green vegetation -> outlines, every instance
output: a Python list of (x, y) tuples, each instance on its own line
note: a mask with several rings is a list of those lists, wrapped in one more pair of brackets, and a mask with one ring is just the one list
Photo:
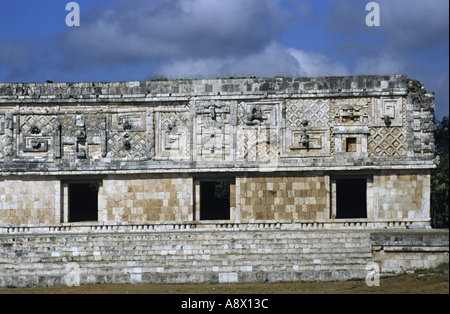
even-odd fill
[(435, 137), (436, 153), (440, 158), (440, 164), (436, 169), (432, 170), (431, 177), (431, 215), (432, 219), (431, 223), (433, 228), (449, 228), (449, 117), (443, 117), (442, 121), (435, 121), (436, 126), (435, 131)]
[(215, 193), (214, 197), (226, 200), (229, 200), (230, 198), (230, 182), (226, 182), (225, 181), (221, 182), (216, 182), (215, 185)]

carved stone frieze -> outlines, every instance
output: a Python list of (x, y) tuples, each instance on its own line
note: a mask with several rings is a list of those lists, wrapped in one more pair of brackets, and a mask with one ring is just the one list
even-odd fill
[(403, 119), (404, 115), (403, 100), (401, 97), (393, 98), (395, 97), (383, 97), (372, 100), (372, 110), (373, 114), (372, 123), (373, 126), (384, 127), (399, 127), (403, 126)]
[(369, 100), (364, 98), (360, 99), (348, 99), (338, 100), (333, 102), (334, 114), (334, 123), (355, 124), (363, 124), (368, 123), (369, 115)]
[(280, 141), (281, 132), (280, 121), (281, 103), (259, 102), (261, 103), (247, 102), (238, 103), (239, 121), (236, 128), (236, 159), (241, 160), (265, 162), (272, 162), (279, 159)]
[(299, 127), (302, 125), (302, 121), (306, 119), (309, 123), (310, 126), (319, 127), (325, 126), (329, 124), (330, 100), (328, 99), (309, 99), (303, 100), (288, 100), (286, 103), (286, 127)]
[(198, 161), (209, 161), (232, 160), (233, 136), (233, 132), (234, 128), (231, 122), (231, 114), (230, 103), (211, 101), (209, 102), (200, 102), (196, 104), (196, 116), (194, 122), (194, 131), (196, 139), (196, 155), (193, 157)]
[(404, 132), (404, 128), (398, 127), (393, 127), (391, 128), (371, 128), (370, 133), (368, 145), (370, 157), (377, 156), (406, 156), (407, 149), (406, 144), (406, 137)]
[(276, 127), (241, 128), (237, 127), (237, 153), (236, 160), (259, 161), (272, 161), (279, 158), (279, 133)]
[(0, 135), (3, 135), (5, 133), (5, 129), (6, 117), (4, 114), (0, 114)]
[[(67, 158), (76, 157), (79, 159), (84, 159), (106, 157), (100, 148), (102, 146), (105, 150), (106, 138), (104, 133), (105, 125), (105, 115), (100, 112), (84, 113), (68, 112), (61, 118), (60, 129), (55, 126), (55, 132), (61, 134), (61, 142), (60, 144), (61, 158)], [(59, 154), (54, 154), (57, 159)]]
[(131, 160), (134, 158), (143, 158), (147, 156), (148, 152), (147, 142), (146, 137), (146, 133), (142, 131), (136, 132), (122, 131), (124, 132), (111, 132), (107, 144), (108, 150), (107, 157), (114, 158), (128, 158)]
[(245, 126), (252, 126), (265, 125), (274, 126), (278, 125), (278, 120), (279, 104), (265, 103), (251, 103), (241, 102), (238, 106), (239, 116), (241, 123)]
[(148, 158), (148, 152), (146, 122), (146, 112), (142, 110), (135, 112), (113, 112), (108, 115), (108, 119), (107, 130), (103, 130), (104, 125), (102, 127), (101, 134), (107, 133), (108, 141), (107, 139), (106, 148), (102, 146), (102, 156), (107, 151), (106, 156), (111, 158), (130, 159), (144, 159)]
[[(33, 162), (31, 169), (41, 161), (46, 164), (37, 168), (71, 171), (75, 168), (108, 171), (119, 164), (125, 169), (155, 169), (163, 167), (202, 168), (253, 168), (264, 162), (277, 160), (286, 170), (291, 167), (323, 165), (330, 168), (341, 164), (347, 166), (353, 163), (381, 166), (392, 162), (403, 167), (411, 163), (428, 163), (434, 165), (434, 94), (427, 91), (421, 83), (403, 76), (368, 76), (347, 78), (283, 79), (269, 80), (263, 79), (234, 80), (227, 81), (159, 82), (147, 84), (125, 83), (113, 86), (128, 89), (120, 94), (108, 94), (112, 89), (96, 89), (96, 97), (87, 89), (77, 98), (62, 98), (48, 90), (39, 98), (18, 98), (4, 90), (0, 103), (0, 162), (4, 168), (29, 169), (26, 163)], [(134, 94), (134, 89), (144, 87), (149, 90), (142, 94)], [(70, 93), (62, 84), (59, 91)]]
[(166, 106), (155, 109), (155, 159), (165, 159), (173, 161), (189, 160), (191, 151), (191, 127), (189, 110), (187, 106)]
[(50, 147), (54, 147), (55, 142), (57, 142), (57, 135), (56, 128), (58, 121), (58, 117), (55, 115), (18, 115), (19, 123), (19, 133), (16, 139), (17, 147), (19, 148), (18, 153), (19, 156), (30, 157), (45, 157), (43, 156), (53, 157), (55, 151), (50, 149)]
[(10, 157), (14, 155), (13, 142), (13, 117), (12, 113), (6, 113), (4, 123), (4, 129), (3, 127), (4, 132), (2, 141), (3, 143), (3, 156)]

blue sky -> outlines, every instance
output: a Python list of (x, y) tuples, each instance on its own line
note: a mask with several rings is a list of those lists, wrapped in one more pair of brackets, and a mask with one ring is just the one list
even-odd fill
[(78, 0), (81, 14), (80, 27), (68, 27), (65, 22), (67, 0), (0, 0), (0, 82), (69, 82), (146, 80), (152, 77), (178, 78), (183, 77), (209, 78), (233, 76), (317, 76), (389, 74), (405, 74), (424, 83), (427, 89), (436, 92), (436, 114), (439, 119), (449, 113), (449, 0), (378, 0), (380, 11), (380, 26), (368, 27), (365, 22), (367, 1), (357, 0), (129, 0)]

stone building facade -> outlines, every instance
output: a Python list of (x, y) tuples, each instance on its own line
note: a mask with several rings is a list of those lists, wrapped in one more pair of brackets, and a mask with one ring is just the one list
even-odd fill
[(421, 83), (401, 75), (386, 76), (197, 80), (105, 83), (0, 84), (0, 288), (101, 283), (141, 283), (321, 281), (367, 278), (368, 272), (400, 272), (408, 269), (432, 267), (448, 260), (448, 231), (430, 230), (430, 172), (436, 165), (434, 150), (434, 94), (426, 91)]
[(17, 228), (74, 228), (88, 225), (94, 228), (123, 225), (153, 228), (169, 225), (173, 228), (194, 228), (256, 224), (282, 225), (291, 228), (430, 228), (430, 170), (435, 167), (434, 142), (434, 94), (426, 91), (421, 83), (402, 75), (374, 76), (299, 78), (192, 80), (107, 83), (92, 83), (0, 84), (0, 226), (3, 232)]

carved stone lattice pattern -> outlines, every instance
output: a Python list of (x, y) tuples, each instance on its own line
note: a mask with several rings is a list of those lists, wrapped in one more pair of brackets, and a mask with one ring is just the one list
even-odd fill
[[(146, 132), (112, 132), (108, 141), (107, 148), (108, 146), (108, 157), (115, 158), (141, 158), (147, 156), (148, 152), (146, 136)], [(124, 144), (128, 141), (128, 145)]]
[(405, 132), (404, 128), (394, 127), (396, 128), (371, 128), (370, 135), (368, 143), (369, 153), (370, 156), (406, 156), (407, 149)]
[(330, 101), (321, 99), (310, 99), (306, 100), (301, 100), (295, 101), (293, 100), (287, 101), (286, 108), (286, 126), (302, 127), (302, 120), (305, 119), (308, 121), (310, 126), (324, 126), (328, 125), (329, 119), (329, 110)]
[(165, 157), (173, 157), (173, 158), (190, 156), (191, 150), (191, 143), (189, 125), (189, 112), (185, 111), (164, 111), (155, 116), (155, 125), (157, 125), (160, 131), (157, 135), (158, 139), (158, 153)]
[(41, 132), (39, 133), (51, 133), (54, 131), (55, 123), (57, 119), (57, 117), (55, 116), (39, 115), (29, 115), (25, 116), (21, 116), (20, 119), (20, 129), (22, 133), (31, 133), (31, 128), (35, 126), (38, 127)]
[(0, 159), (3, 159), (5, 156), (4, 150), (3, 152), (4, 147), (3, 143), (5, 142), (5, 137), (7, 136), (3, 135), (0, 135)]
[(330, 155), (333, 157), (335, 154), (335, 136), (333, 132), (333, 128), (331, 128), (330, 131)]
[(6, 118), (5, 115), (0, 115), (0, 159), (3, 159), (6, 154), (3, 152), (4, 144), (6, 140), (5, 131)]
[(168, 130), (171, 125), (175, 125), (179, 127), (185, 128), (187, 127), (189, 123), (189, 119), (188, 114), (187, 112), (162, 112), (161, 115), (161, 126), (163, 130)]
[(271, 130), (266, 128), (256, 129), (245, 129), (247, 128), (238, 130), (237, 139), (237, 159), (246, 159), (250, 161), (257, 161), (255, 160), (264, 161), (273, 160), (278, 158), (278, 145), (275, 144), (277, 140), (272, 138), (269, 145), (267, 142), (267, 132), (271, 132)]

